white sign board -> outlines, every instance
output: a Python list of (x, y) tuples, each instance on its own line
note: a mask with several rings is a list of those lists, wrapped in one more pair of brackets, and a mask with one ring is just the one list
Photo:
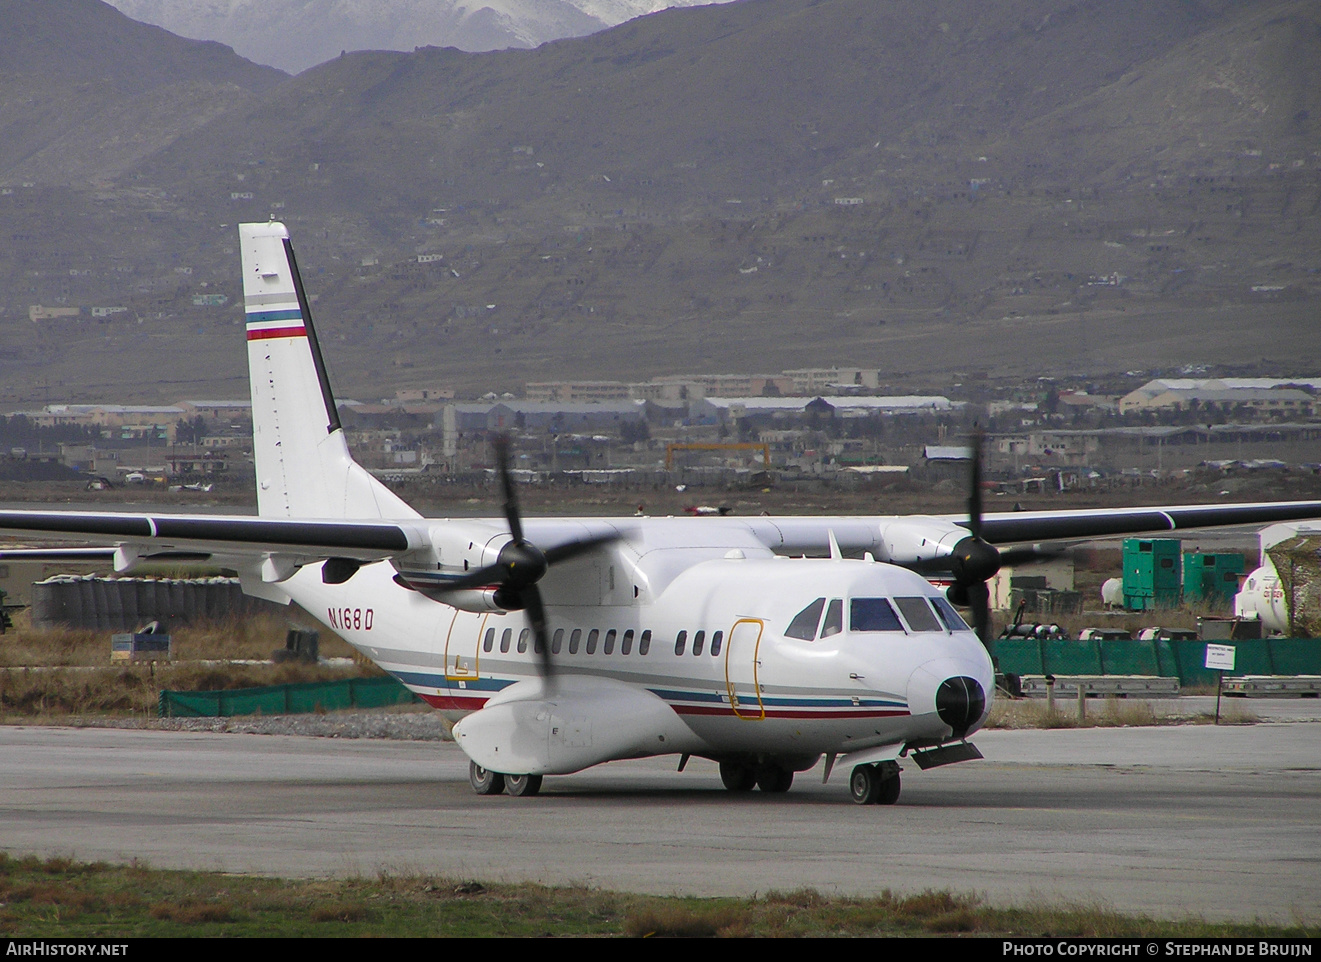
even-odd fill
[(1235, 647), (1231, 646), (1208, 644), (1206, 647), (1205, 668), (1226, 671), (1232, 671), (1235, 667)]

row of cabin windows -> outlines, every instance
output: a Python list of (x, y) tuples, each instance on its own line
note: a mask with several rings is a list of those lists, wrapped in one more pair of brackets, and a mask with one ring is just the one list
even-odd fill
[[(573, 629), (568, 636), (568, 654), (577, 654), (583, 646), (583, 638), (586, 633), (585, 654), (596, 654), (599, 645), (602, 654), (609, 655), (615, 653), (616, 641), (619, 640), (619, 655), (629, 655), (633, 651), (635, 632), (631, 629), (624, 631), (621, 639), (616, 629), (606, 630), (602, 643), (602, 632), (595, 628), (585, 633), (582, 629)], [(519, 633), (516, 647), (517, 653), (527, 653), (530, 643), (538, 655), (543, 651), (540, 642), (532, 642), (532, 630), (524, 627)], [(644, 630), (637, 638), (637, 654), (642, 657), (649, 653), (652, 634), (651, 630)], [(565, 629), (557, 629), (553, 634), (551, 642), (551, 654), (559, 654), (564, 649)], [(505, 628), (500, 636), (499, 649), (500, 653), (509, 653), (513, 644), (513, 633), (511, 628)], [(489, 653), (494, 650), (497, 629), (488, 627), (483, 640), (483, 651)]]
[[(620, 655), (632, 654), (635, 632), (630, 629), (624, 631), (621, 639), (615, 629), (606, 630), (602, 642), (602, 632), (596, 629), (587, 631), (584, 645), (584, 630), (573, 628), (568, 637), (568, 654), (576, 654), (582, 649), (587, 654), (596, 654), (599, 649), (602, 654), (609, 655), (614, 653), (618, 638)], [(697, 631), (692, 638), (691, 652), (695, 656), (701, 656), (705, 648), (713, 658), (721, 653), (723, 642), (723, 631), (715, 631), (711, 636), (708, 650), (706, 631)], [(531, 629), (524, 628), (519, 633), (516, 648), (518, 653), (527, 653), (530, 643), (539, 655), (542, 648), (533, 642)], [(644, 657), (649, 653), (652, 635), (651, 630), (644, 630), (637, 638), (637, 654)], [(499, 636), (499, 652), (508, 653), (514, 645), (512, 628), (505, 628)], [(559, 654), (563, 650), (565, 629), (557, 629), (552, 636), (551, 654)], [(489, 653), (495, 649), (497, 628), (487, 628), (483, 641), (483, 651)], [(680, 631), (676, 637), (675, 655), (683, 655), (688, 645), (688, 631)]]
[[(706, 639), (706, 631), (698, 631), (693, 635), (691, 651), (694, 656), (702, 655)], [(709, 654), (714, 657), (720, 654), (723, 641), (723, 631), (717, 631), (712, 634), (710, 639)], [(688, 636), (688, 631), (680, 631), (676, 637), (675, 648), (675, 656), (682, 656), (685, 652)]]
[[(891, 631), (897, 632), (962, 631), (971, 630), (945, 598), (910, 597), (882, 598), (849, 598), (849, 631), (854, 632)], [(843, 632), (843, 599), (833, 599), (817, 598), (796, 615), (785, 632), (785, 636), (808, 641), (825, 638)]]

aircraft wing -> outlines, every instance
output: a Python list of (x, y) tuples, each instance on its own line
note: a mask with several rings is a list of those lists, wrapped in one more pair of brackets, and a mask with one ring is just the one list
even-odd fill
[[(1321, 517), (1321, 501), (1250, 503), (1218, 505), (1192, 505), (1159, 507), (994, 513), (983, 515), (982, 537), (994, 544), (1084, 539), (1126, 534), (1141, 534), (1197, 528), (1242, 525), (1264, 525), (1286, 521), (1305, 520)], [(955, 523), (964, 524), (959, 518), (951, 518)]]
[(141, 514), (112, 512), (0, 510), (0, 533), (66, 540), (110, 546), (105, 549), (11, 549), (8, 553), (13, 560), (76, 560), (70, 551), (113, 551), (113, 546), (129, 544), (140, 548), (140, 557), (190, 558), (212, 555), (260, 557), (271, 553), (288, 553), (304, 558), (347, 558), (367, 562), (395, 556), (423, 543), (426, 535), (422, 526), (406, 521), (285, 519), (248, 516)]

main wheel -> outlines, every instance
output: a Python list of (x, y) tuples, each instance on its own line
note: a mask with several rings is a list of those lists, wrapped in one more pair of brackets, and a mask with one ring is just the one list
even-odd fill
[(542, 785), (542, 775), (537, 775), (504, 775), (505, 789), (510, 796), (521, 797), (528, 797), (537, 795)]
[(882, 785), (877, 768), (871, 765), (858, 765), (853, 770), (849, 782), (851, 796), (856, 803), (864, 805), (873, 804), (878, 800)]
[(746, 764), (734, 762), (721, 762), (719, 766), (721, 780), (727, 790), (739, 793), (751, 791), (756, 784), (756, 773), (752, 766)]
[(780, 793), (787, 792), (791, 787), (794, 777), (794, 771), (773, 764), (767, 764), (757, 768), (756, 781), (761, 791), (769, 793)]
[(901, 785), (900, 776), (897, 772), (890, 777), (881, 782), (878, 796), (876, 800), (878, 804), (890, 805), (896, 803), (900, 795)]
[(501, 774), (490, 771), (470, 761), (469, 779), (472, 787), (476, 794), (485, 796), (501, 794), (505, 789), (505, 777)]

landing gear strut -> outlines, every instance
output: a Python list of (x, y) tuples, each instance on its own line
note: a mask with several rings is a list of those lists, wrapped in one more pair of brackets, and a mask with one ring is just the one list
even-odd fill
[(894, 804), (899, 798), (901, 786), (899, 765), (891, 761), (873, 765), (860, 765), (854, 768), (850, 778), (850, 790), (853, 800), (859, 804)]

